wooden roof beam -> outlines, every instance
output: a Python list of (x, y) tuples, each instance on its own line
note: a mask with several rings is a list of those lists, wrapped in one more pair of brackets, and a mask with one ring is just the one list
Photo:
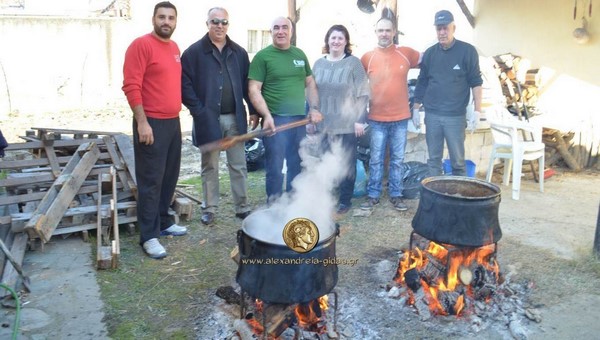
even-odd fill
[(467, 19), (470, 24), (472, 28), (475, 28), (475, 18), (465, 3), (464, 0), (456, 0), (461, 9), (461, 10)]

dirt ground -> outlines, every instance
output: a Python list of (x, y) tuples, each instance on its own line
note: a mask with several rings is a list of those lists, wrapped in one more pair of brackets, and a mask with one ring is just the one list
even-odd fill
[[(523, 297), (523, 307), (538, 309), (542, 315), (540, 324), (525, 318), (521, 322), (524, 338), (537, 339), (595, 338), (600, 331), (600, 324), (596, 321), (600, 312), (600, 265), (591, 257), (600, 197), (600, 174), (596, 172), (571, 173), (557, 168), (557, 174), (546, 180), (544, 193), (540, 193), (536, 183), (526, 177), (522, 182), (521, 199), (517, 201), (510, 199), (510, 188), (501, 186), (502, 194), (499, 217), (503, 236), (498, 245), (498, 257), (502, 270), (511, 275), (513, 282), (528, 288)], [(351, 213), (338, 220), (341, 232), (337, 242), (337, 257), (359, 259), (356, 267), (341, 266), (337, 290), (339, 297), (339, 329), (342, 339), (473, 338), (507, 339), (515, 338), (503, 321), (495, 321), (476, 331), (472, 327), (450, 319), (422, 322), (410, 308), (387, 296), (385, 286), (393, 277), (399, 250), (407, 245), (411, 229), (410, 223), (418, 205), (418, 200), (409, 200), (409, 212), (401, 213), (392, 210), (389, 202), (384, 201), (370, 217), (353, 217)], [(58, 127), (74, 129), (86, 129), (130, 132), (130, 112), (124, 109), (116, 109), (101, 113), (88, 113), (75, 119), (70, 115), (33, 120), (29, 117), (15, 117), (8, 125), (2, 121), (2, 130), (10, 141), (17, 141), (14, 137), (30, 127)], [(213, 294), (217, 287), (197, 291), (196, 308), (192, 317), (197, 339), (229, 339), (232, 334), (232, 322), (240, 315), (237, 307), (226, 304)], [(61, 334), (60, 338), (104, 338), (106, 333), (103, 324), (97, 332), (70, 325), (81, 324), (81, 320), (62, 316), (40, 326), (22, 324), (25, 339), (45, 338), (43, 334)], [(44, 299), (47, 315), (60, 315), (63, 308), (76, 309), (91, 303), (98, 307), (87, 313), (103, 313), (102, 301), (71, 294), (45, 294), (33, 292), (27, 297), (32, 301)], [(195, 219), (192, 223), (190, 237), (217, 240), (223, 249), (231, 249), (235, 244), (233, 233), (239, 226), (239, 221), (228, 221), (210, 230)], [(99, 297), (95, 270), (86, 256), (80, 256), (82, 262), (71, 267), (82, 266), (86, 271), (76, 280), (61, 282), (61, 289), (85, 289), (86, 295)], [(182, 176), (199, 176), (199, 156), (186, 138)], [(54, 265), (50, 255), (46, 263), (40, 263), (44, 257), (28, 260), (29, 252), (23, 264), (32, 277), (42, 278), (40, 271), (49, 276)], [(231, 260), (208, 270), (229, 271), (231, 279), (221, 284), (235, 286), (235, 268)], [(183, 114), (183, 130), (189, 132), (190, 120)], [(23, 319), (27, 320), (27, 308), (23, 308)], [(64, 242), (53, 239), (57, 248)], [(262, 198), (255, 198), (257, 207)], [(500, 183), (497, 175), (493, 182)]]

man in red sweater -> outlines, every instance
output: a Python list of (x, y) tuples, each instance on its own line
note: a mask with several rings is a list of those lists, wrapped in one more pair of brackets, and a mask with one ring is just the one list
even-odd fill
[(152, 22), (154, 27), (152, 32), (134, 40), (128, 48), (125, 57), (123, 72), (124, 80), (122, 89), (126, 96), (134, 115), (133, 126), (133, 136), (135, 160), (135, 171), (138, 192), (137, 217), (140, 234), (140, 243), (150, 258), (161, 259), (168, 255), (157, 237), (169, 235), (178, 236), (187, 234), (187, 228), (177, 225), (168, 213), (179, 175), (182, 142), (179, 114), (181, 107), (181, 76), (180, 51), (176, 43), (170, 39), (176, 27), (177, 19), (177, 8), (167, 0), (155, 5)]

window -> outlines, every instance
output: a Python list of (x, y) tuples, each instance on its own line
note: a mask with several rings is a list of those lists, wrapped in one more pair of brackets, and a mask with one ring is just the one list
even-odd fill
[(248, 47), (247, 49), (249, 53), (255, 53), (269, 45), (271, 40), (270, 36), (270, 32), (267, 30), (248, 30)]

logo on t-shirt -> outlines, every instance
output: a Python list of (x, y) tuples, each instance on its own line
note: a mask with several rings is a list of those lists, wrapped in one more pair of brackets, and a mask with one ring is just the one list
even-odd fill
[(460, 70), (461, 69), (459, 65), (457, 64), (452, 68), (455, 70)]
[(180, 55), (174, 55), (175, 61), (178, 63), (180, 63)]
[(296, 68), (297, 67), (304, 67), (305, 65), (305, 61), (303, 60), (293, 60), (293, 62)]

